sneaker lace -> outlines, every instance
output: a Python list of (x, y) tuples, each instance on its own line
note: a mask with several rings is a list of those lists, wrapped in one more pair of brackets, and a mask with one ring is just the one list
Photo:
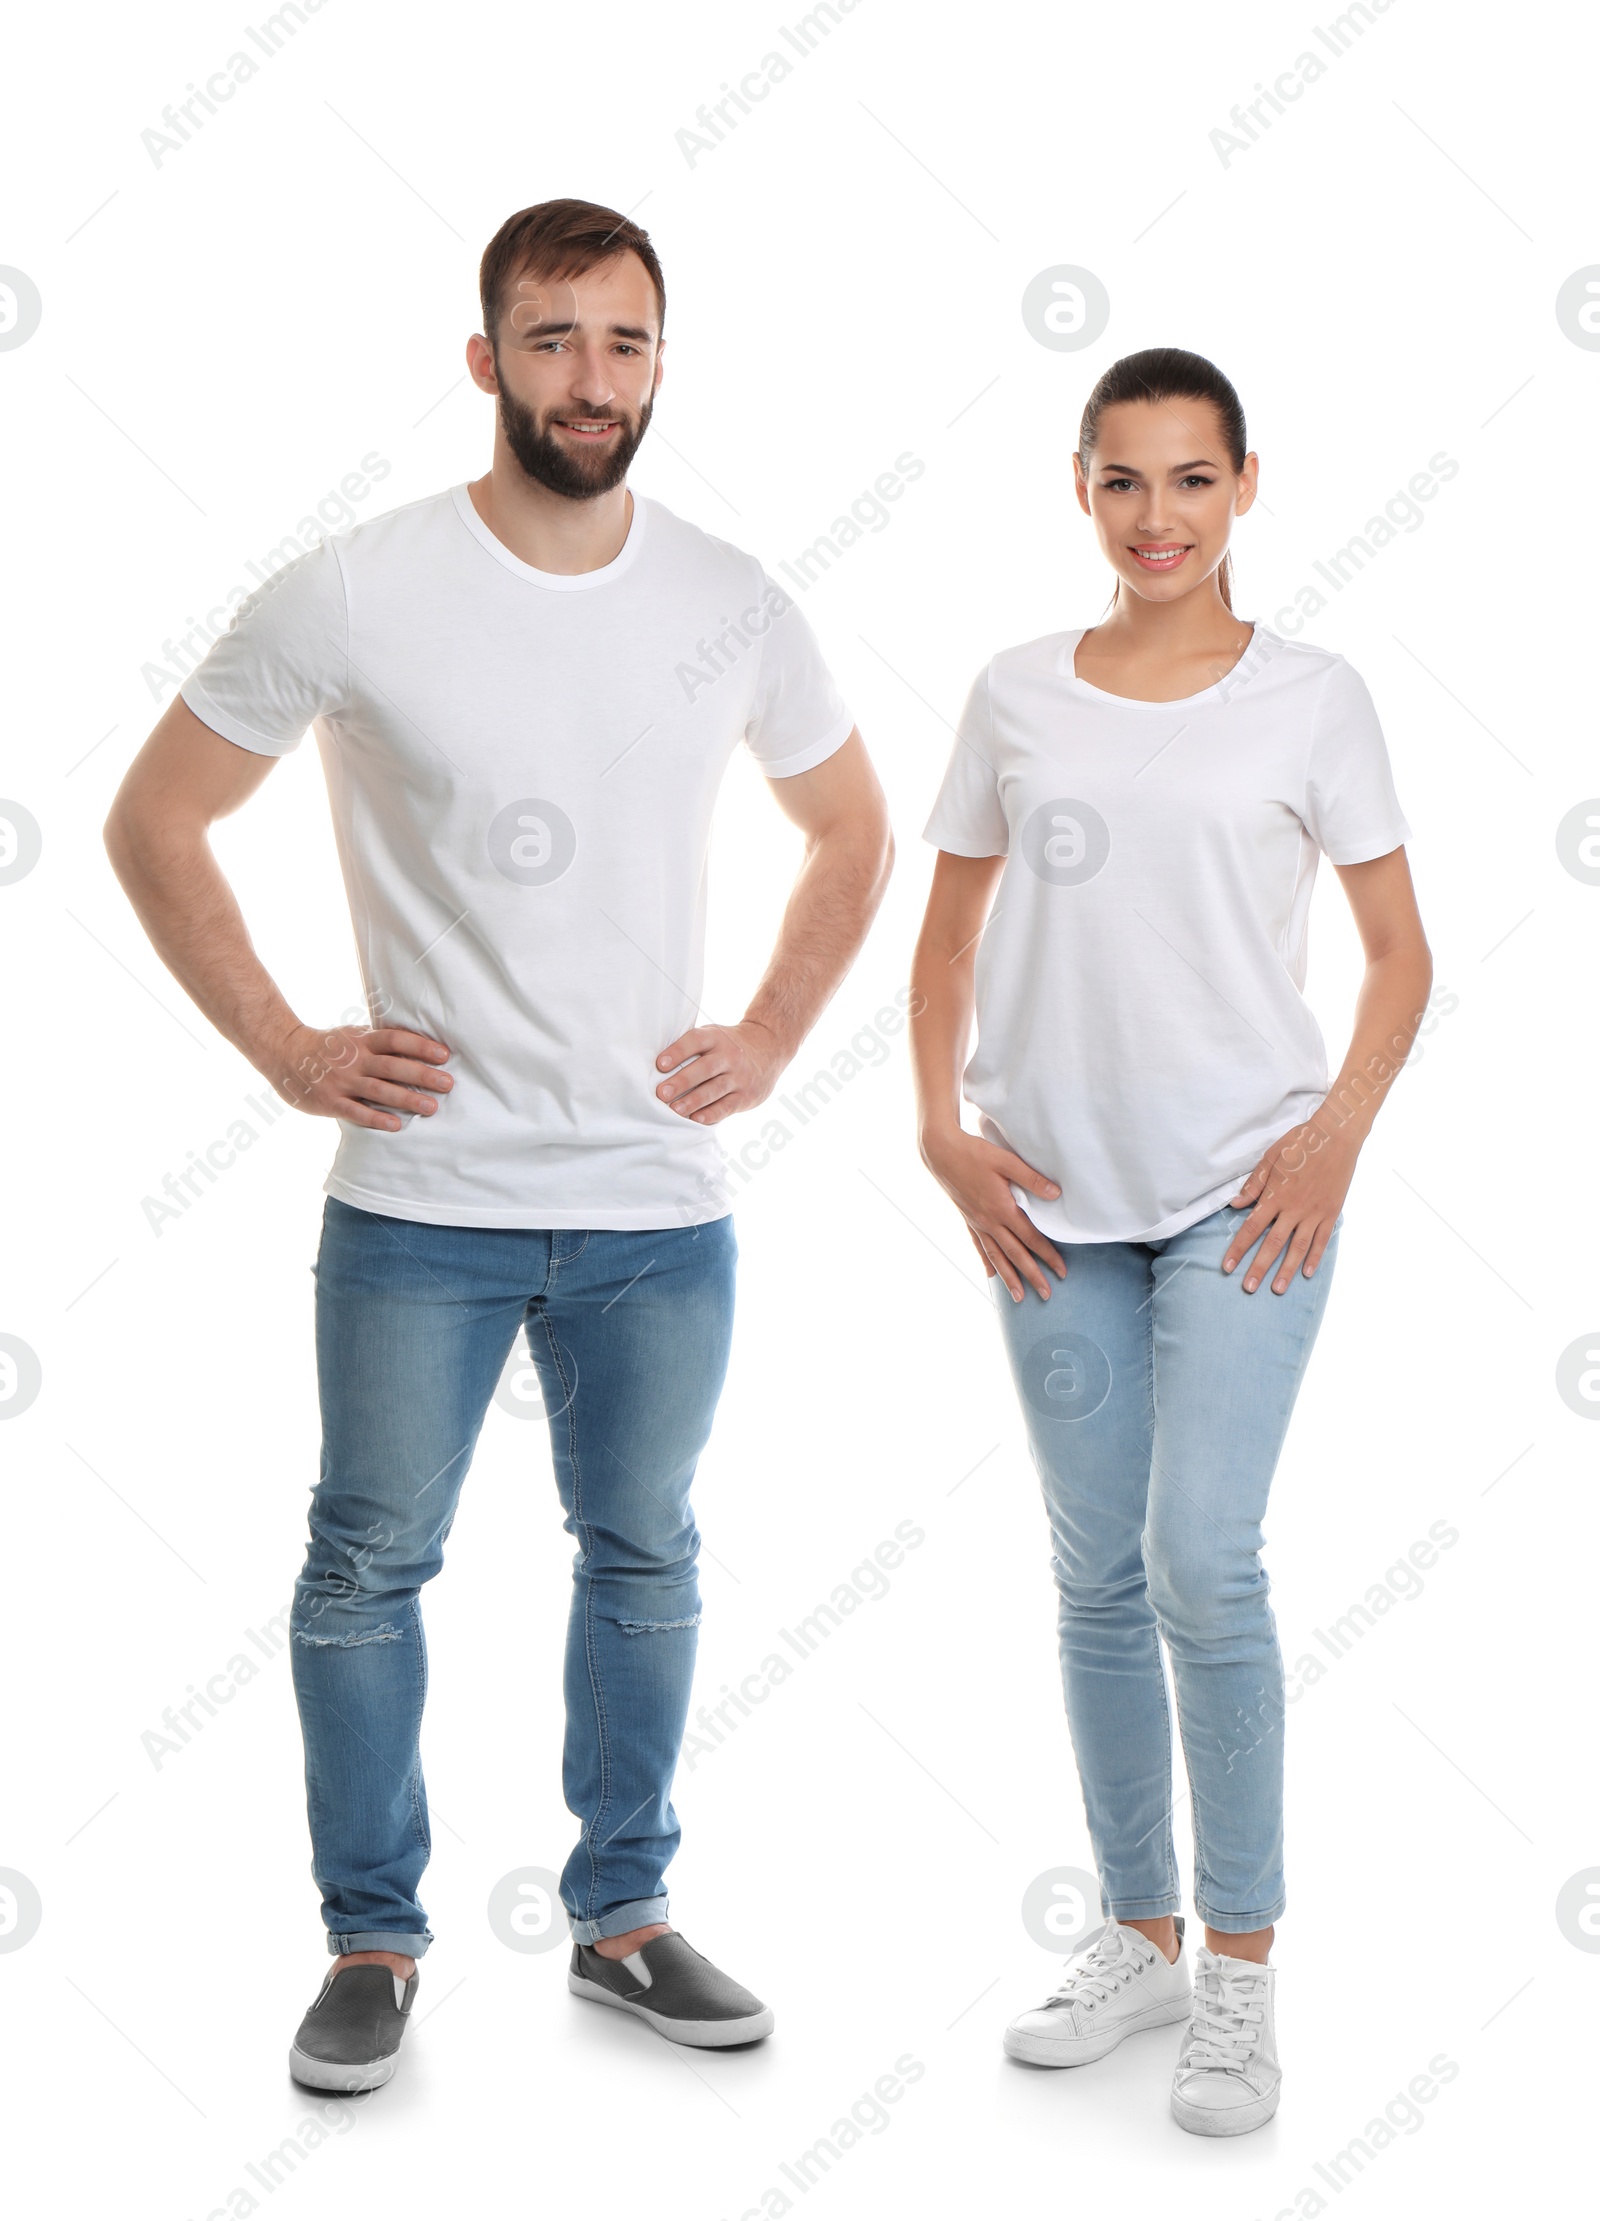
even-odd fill
[(1148, 1963), (1115, 1927), (1109, 1927), (1078, 1955), (1066, 1963), (1061, 1982), (1046, 2001), (1048, 2006), (1081, 2004), (1091, 2009), (1107, 1999), (1126, 1982), (1139, 1976)]
[(1179, 2062), (1180, 2070), (1242, 2071), (1250, 2065), (1259, 2046), (1265, 2021), (1266, 1971), (1231, 1965), (1196, 1966), (1191, 2017)]

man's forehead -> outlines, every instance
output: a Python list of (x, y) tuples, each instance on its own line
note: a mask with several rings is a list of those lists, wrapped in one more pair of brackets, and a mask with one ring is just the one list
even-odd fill
[(568, 276), (555, 276), (534, 267), (525, 270), (508, 287), (508, 307), (518, 328), (530, 328), (534, 322), (567, 326), (600, 320), (647, 326), (653, 335), (659, 319), (654, 287), (642, 262), (628, 250), (588, 269)]

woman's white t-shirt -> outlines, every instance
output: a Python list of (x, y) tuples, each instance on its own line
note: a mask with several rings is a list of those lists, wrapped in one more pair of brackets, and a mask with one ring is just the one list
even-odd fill
[(1386, 855), (1408, 839), (1377, 714), (1362, 680), (1338, 654), (1284, 640), (1258, 624), (1242, 658), (1219, 684), (1179, 701), (1152, 703), (1111, 696), (1074, 675), (1078, 631), (1055, 634), (999, 653), (973, 684), (925, 838), (950, 854), (1008, 858), (976, 959), (977, 1043), (964, 1078), (983, 1132), (1061, 1185), (1055, 1202), (1012, 1191), (1040, 1230), (1064, 1241), (1154, 1240), (1176, 1233), (1231, 1199), (1268, 1144), (1318, 1109), (1330, 1084), (1323, 1038), (1303, 994), (1308, 916), (1319, 853), (1344, 866)]
[(345, 1124), (327, 1192), (372, 1213), (476, 1227), (642, 1229), (707, 1222), (730, 1208), (718, 1139), (657, 1099), (656, 1055), (705, 1015), (700, 1011), (709, 837), (716, 791), (741, 741), (771, 779), (804, 773), (843, 745), (853, 726), (805, 617), (750, 556), (637, 497), (626, 542), (612, 563), (574, 576), (544, 573), (524, 563), (480, 520), (464, 485), (340, 533), (268, 581), (180, 691), (200, 720), (245, 750), (281, 755), (316, 725), (365, 986), (376, 1021), (443, 1039), (456, 1085), (431, 1116), (408, 1116), (397, 1133)]

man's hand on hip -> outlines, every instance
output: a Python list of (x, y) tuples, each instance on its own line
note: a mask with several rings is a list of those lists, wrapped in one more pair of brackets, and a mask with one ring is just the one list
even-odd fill
[(431, 1116), (438, 1108), (437, 1096), (453, 1088), (453, 1076), (439, 1069), (452, 1053), (443, 1043), (403, 1028), (340, 1027), (328, 1031), (297, 1025), (280, 1043), (267, 1075), (276, 1091), (294, 1107), (310, 1115), (327, 1116), (376, 1130), (400, 1131), (399, 1111)]
[(658, 1070), (672, 1074), (656, 1088), (657, 1097), (676, 1113), (699, 1124), (714, 1124), (737, 1112), (754, 1108), (769, 1097), (788, 1058), (773, 1033), (758, 1021), (746, 1019), (732, 1026), (703, 1026), (688, 1031), (668, 1046), (656, 1060)]

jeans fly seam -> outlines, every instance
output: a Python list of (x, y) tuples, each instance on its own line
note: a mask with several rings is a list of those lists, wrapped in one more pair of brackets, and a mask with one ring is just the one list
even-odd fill
[(583, 1257), (591, 1238), (591, 1230), (584, 1229), (582, 1241), (577, 1249), (564, 1256), (559, 1253), (557, 1241), (553, 1238), (551, 1243), (549, 1277), (552, 1285), (563, 1265), (575, 1263)]

